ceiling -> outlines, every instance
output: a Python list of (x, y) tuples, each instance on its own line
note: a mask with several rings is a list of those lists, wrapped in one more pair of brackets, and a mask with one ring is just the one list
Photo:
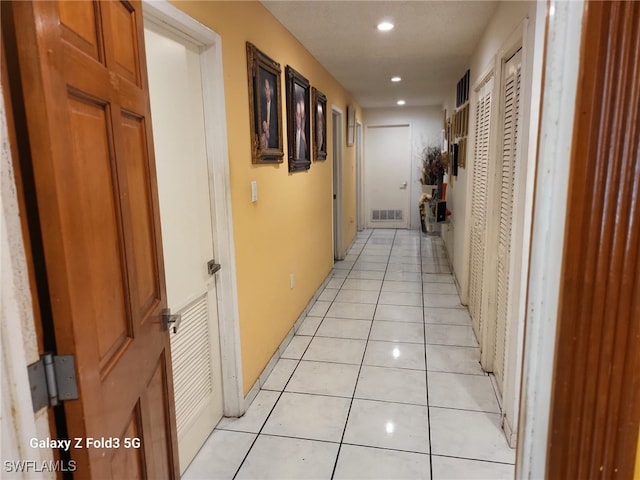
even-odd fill
[[(404, 99), (407, 106), (442, 105), (445, 99), (455, 94), (455, 86), (468, 67), (468, 61), (497, 5), (498, 1), (433, 1), (425, 0), (403, 1), (301, 1), (269, 1), (263, 0), (263, 4), (355, 98), (362, 108), (395, 106), (398, 99)], [(381, 20), (390, 20), (396, 27), (388, 32), (379, 32), (376, 27)], [(402, 78), (402, 82), (392, 83), (390, 78), (397, 75)]]

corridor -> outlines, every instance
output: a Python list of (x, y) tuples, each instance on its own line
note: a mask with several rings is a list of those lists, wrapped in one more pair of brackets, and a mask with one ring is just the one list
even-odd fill
[(183, 479), (299, 479), (306, 478), (329, 479), (378, 478), (383, 479), (514, 478), (515, 451), (509, 448), (500, 427), (500, 409), (491, 379), (479, 367), (479, 350), (466, 308), (461, 306), (440, 238), (406, 230), (370, 230), (358, 234), (344, 261), (335, 264), (319, 296), (243, 418), (222, 420), (186, 471)]

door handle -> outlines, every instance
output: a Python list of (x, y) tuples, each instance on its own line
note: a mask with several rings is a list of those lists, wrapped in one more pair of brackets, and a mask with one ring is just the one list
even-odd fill
[(173, 333), (176, 334), (181, 321), (181, 314), (171, 314), (171, 311), (168, 307), (161, 312), (163, 328), (166, 332), (173, 328)]
[(408, 185), (408, 183), (406, 180), (400, 187), (400, 189), (406, 189)]

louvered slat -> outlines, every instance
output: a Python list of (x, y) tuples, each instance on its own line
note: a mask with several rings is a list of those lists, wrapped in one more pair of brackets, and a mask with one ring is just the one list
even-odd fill
[(182, 317), (178, 333), (171, 336), (171, 342), (177, 430), (179, 434), (182, 428), (190, 422), (213, 390), (212, 368), (210, 355), (209, 328), (208, 324), (209, 318), (207, 295), (205, 294), (179, 312)]

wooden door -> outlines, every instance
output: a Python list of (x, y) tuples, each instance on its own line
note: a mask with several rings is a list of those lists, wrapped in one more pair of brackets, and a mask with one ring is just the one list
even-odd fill
[(569, 194), (560, 293), (548, 447), (547, 478), (555, 479), (633, 478), (640, 418), (640, 108), (640, 2), (586, 2), (584, 19), (569, 180)]
[[(81, 438), (80, 443), (72, 442), (71, 458), (77, 461), (77, 478), (177, 478), (178, 469), (169, 337), (162, 324), (161, 311), (166, 305), (165, 285), (146, 69), (141, 5), (137, 2), (15, 2), (10, 9), (12, 22), (14, 31), (35, 190), (45, 263), (35, 267), (45, 272), (49, 288), (57, 354), (75, 354), (80, 399), (64, 403), (69, 438)], [(88, 438), (111, 439), (114, 448), (90, 444)]]

